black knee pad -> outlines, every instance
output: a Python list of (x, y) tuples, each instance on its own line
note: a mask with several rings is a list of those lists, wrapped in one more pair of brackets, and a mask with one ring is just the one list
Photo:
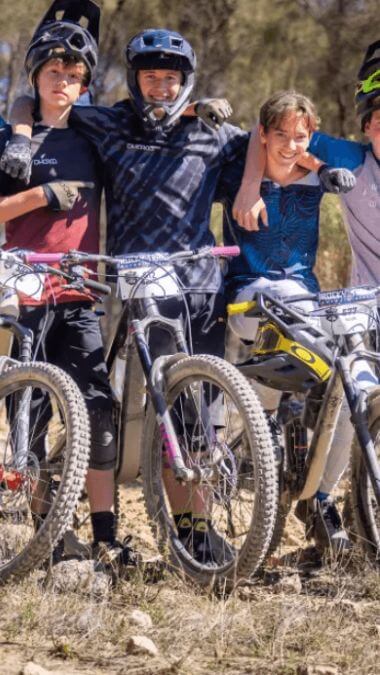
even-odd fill
[(115, 436), (115, 430), (111, 411), (103, 410), (89, 410), (91, 429), (91, 446), (89, 468), (99, 470), (109, 470), (114, 468), (116, 464), (117, 450)]

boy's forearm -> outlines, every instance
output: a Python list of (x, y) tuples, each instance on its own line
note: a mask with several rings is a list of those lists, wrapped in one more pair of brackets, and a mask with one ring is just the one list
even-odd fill
[(190, 103), (183, 112), (182, 115), (187, 116), (196, 116), (195, 108), (196, 102), (192, 102), (194, 103)]
[(265, 204), (261, 198), (260, 193), (260, 188), (264, 173), (266, 161), (266, 150), (260, 139), (259, 128), (255, 127), (252, 132), (248, 147), (243, 177), (240, 187), (234, 202), (232, 214), (235, 219), (241, 227), (249, 231), (258, 231), (260, 219), (264, 225), (268, 225), (268, 219)]
[(21, 134), (26, 136), (31, 137), (32, 133), (34, 98), (27, 96), (21, 96), (16, 99), (11, 109), (9, 121), (12, 126), (13, 133)]
[(317, 173), (318, 171), (325, 163), (313, 155), (308, 152), (304, 152), (297, 160), (297, 164), (303, 168), (313, 172)]
[(261, 184), (265, 169), (266, 159), (266, 153), (262, 142), (261, 144), (258, 126), (257, 126), (252, 129), (251, 136), (248, 147), (245, 166), (242, 181), (242, 185), (246, 185), (246, 186), (254, 184), (259, 187)]
[(6, 222), (39, 208), (47, 206), (47, 199), (41, 185), (8, 197), (0, 197), (0, 222)]

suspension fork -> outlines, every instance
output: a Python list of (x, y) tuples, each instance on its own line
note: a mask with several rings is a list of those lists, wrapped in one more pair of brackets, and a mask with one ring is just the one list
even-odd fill
[(337, 369), (334, 369), (333, 373), (328, 383), (327, 388), (319, 414), (315, 430), (310, 444), (309, 455), (310, 459), (307, 462), (307, 471), (305, 483), (301, 493), (298, 498), (304, 500), (313, 497), (318, 489), (326, 464), (328, 453), (330, 449), (336, 426), (343, 399), (343, 387)]
[[(154, 300), (144, 300), (144, 314), (149, 316), (143, 319), (132, 319), (131, 328), (147, 383), (147, 387), (156, 413), (161, 436), (168, 458), (169, 463), (174, 473), (176, 479), (180, 482), (188, 482), (199, 483), (205, 480), (211, 480), (210, 471), (213, 475), (213, 469), (207, 468), (201, 468), (197, 466), (191, 469), (185, 465), (177, 437), (177, 433), (170, 415), (164, 394), (164, 388), (163, 365), (176, 356), (159, 357), (153, 364), (145, 333), (147, 326), (157, 323), (168, 328), (171, 332), (175, 340), (177, 349), (181, 352), (187, 354), (188, 352), (181, 321), (168, 319), (161, 316)], [(202, 411), (207, 409), (202, 400)], [(208, 419), (206, 429), (211, 427)]]
[(358, 389), (353, 381), (350, 370), (350, 364), (345, 357), (338, 357), (336, 361), (336, 367), (340, 375), (345, 393), (351, 413), (351, 421), (355, 430), (375, 495), (378, 506), (380, 507), (380, 468), (375, 447), (370, 434), (368, 426), (367, 407), (367, 397), (365, 392)]
[(189, 482), (194, 481), (196, 477), (194, 471), (186, 467), (183, 461), (181, 451), (179, 446), (175, 429), (169, 413), (163, 392), (162, 377), (153, 379), (151, 377), (153, 365), (144, 330), (139, 320), (132, 320), (131, 325), (131, 331), (135, 340), (136, 345), (146, 380), (148, 389), (156, 414), (162, 441), (168, 456), (169, 462), (176, 478), (180, 482)]
[[(13, 444), (14, 466), (17, 471), (24, 471), (28, 463), (30, 424), (30, 411), (32, 392), (32, 387), (26, 387), (22, 393), (15, 394), (15, 408), (14, 415), (17, 422), (13, 437)], [(18, 341), (19, 351), (19, 360), (23, 363), (30, 362), (32, 356), (33, 332), (29, 329), (24, 327), (15, 318), (4, 315), (0, 317), (0, 326), (11, 331)]]

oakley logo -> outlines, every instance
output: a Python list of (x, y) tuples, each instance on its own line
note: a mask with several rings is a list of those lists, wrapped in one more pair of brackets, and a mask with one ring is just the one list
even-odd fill
[(37, 166), (42, 165), (57, 165), (58, 163), (57, 159), (55, 158), (50, 158), (46, 157), (43, 153), (40, 158), (34, 158), (33, 163), (33, 164)]
[(127, 148), (133, 150), (141, 150), (146, 151), (153, 152), (157, 150), (157, 147), (150, 145), (127, 143)]

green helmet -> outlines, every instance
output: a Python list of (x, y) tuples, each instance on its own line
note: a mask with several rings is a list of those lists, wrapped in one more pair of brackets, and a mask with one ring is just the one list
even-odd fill
[(370, 45), (367, 49), (364, 59), (358, 73), (358, 81), (355, 94), (355, 103), (357, 115), (361, 117), (361, 128), (363, 132), (368, 115), (376, 110), (380, 109), (380, 39)]

